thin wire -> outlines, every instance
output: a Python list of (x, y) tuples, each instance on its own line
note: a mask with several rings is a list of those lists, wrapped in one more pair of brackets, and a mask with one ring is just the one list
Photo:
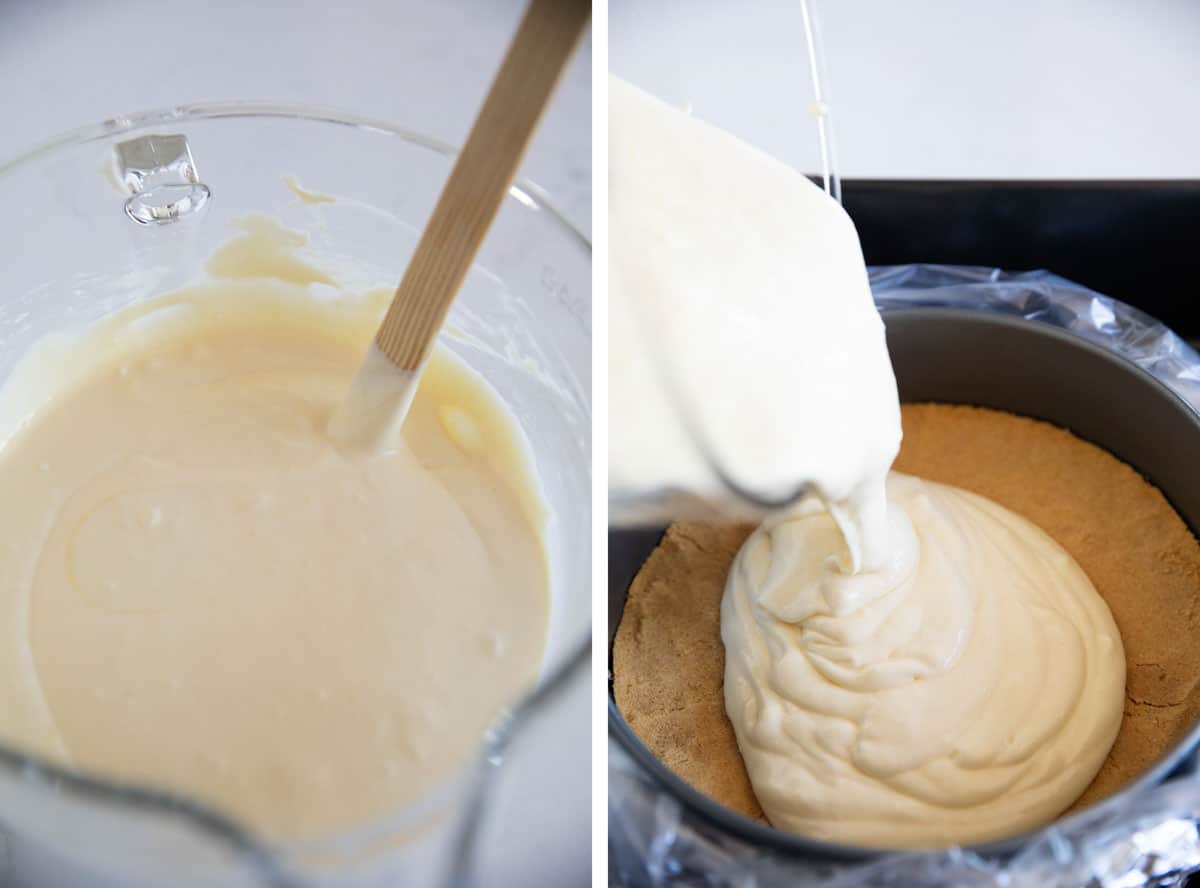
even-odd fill
[(812, 110), (816, 118), (821, 157), (823, 185), (826, 192), (837, 202), (841, 204), (841, 191), (832, 110), (832, 102), (828, 86), (829, 80), (823, 49), (823, 43), (818, 15), (819, 0), (800, 0), (814, 100)]

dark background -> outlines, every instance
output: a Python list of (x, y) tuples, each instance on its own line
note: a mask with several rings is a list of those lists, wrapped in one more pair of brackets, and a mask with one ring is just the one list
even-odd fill
[(1046, 269), (1149, 312), (1194, 343), (1200, 339), (1200, 181), (1091, 182), (1087, 181), (896, 181), (843, 179), (843, 203), (857, 226), (868, 265), (887, 265), (919, 262), (990, 266), (1012, 271)]

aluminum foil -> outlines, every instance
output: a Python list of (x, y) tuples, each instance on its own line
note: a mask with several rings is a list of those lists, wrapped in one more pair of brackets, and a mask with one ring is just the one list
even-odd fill
[[(631, 888), (686, 886), (693, 888), (775, 888), (814, 885), (836, 888), (883, 888), (919, 886), (938, 888), (1123, 888), (1182, 886), (1189, 873), (1200, 871), (1200, 781), (1194, 754), (1164, 782), (1140, 793), (1120, 795), (1041, 831), (1008, 859), (987, 858), (960, 848), (914, 853), (895, 853), (864, 863), (837, 864), (799, 859), (752, 845), (689, 813), (611, 739), (609, 745), (609, 841), (610, 885)], [(1156, 376), (1200, 412), (1200, 354), (1161, 323), (1139, 310), (1045, 271), (1014, 273), (979, 267), (908, 265), (871, 268), (870, 281), (879, 306), (948, 306), (1015, 315), (1068, 330), (1121, 355)]]

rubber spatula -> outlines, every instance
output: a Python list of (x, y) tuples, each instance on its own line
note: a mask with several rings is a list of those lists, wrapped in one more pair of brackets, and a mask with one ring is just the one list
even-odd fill
[(513, 40), (402, 279), (374, 341), (343, 403), (334, 411), (328, 433), (342, 444), (386, 450), (395, 442), (436, 337), (467, 272), (511, 184), (533, 132), (574, 49), (586, 27), (590, 13), (590, 0), (531, 0)]

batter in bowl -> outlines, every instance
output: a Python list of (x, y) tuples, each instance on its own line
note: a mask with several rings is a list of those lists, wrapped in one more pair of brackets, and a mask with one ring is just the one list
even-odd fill
[[(224, 279), (140, 305), (102, 322), (74, 341), (53, 340), (36, 347), (5, 386), (0, 413), (0, 735), (7, 742), (87, 772), (178, 790), (215, 804), (270, 836), (299, 839), (347, 827), (414, 802), (470, 760), (490, 722), (535, 678), (546, 640), (549, 598), (543, 507), (521, 431), (488, 384), (445, 350), (434, 354), (396, 448), (379, 455), (338, 448), (324, 434), (328, 417), (343, 396), (391, 295), (388, 290), (363, 297), (312, 295), (305, 263), (289, 259), (278, 232), (260, 225), (212, 264)], [(238, 255), (272, 257), (273, 278), (237, 263)]]

